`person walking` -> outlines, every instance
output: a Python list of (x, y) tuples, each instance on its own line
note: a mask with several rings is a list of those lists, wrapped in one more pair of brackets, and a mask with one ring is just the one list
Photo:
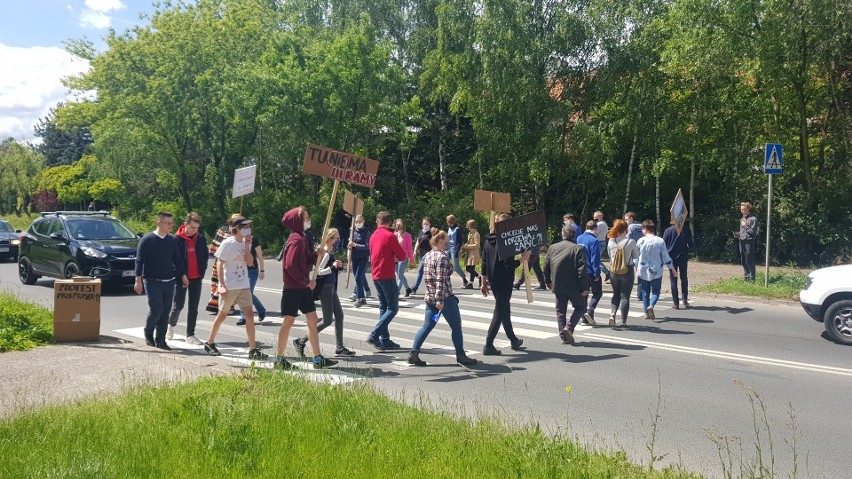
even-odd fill
[(665, 242), (655, 234), (655, 223), (651, 220), (646, 220), (642, 223), (643, 237), (637, 244), (639, 254), (637, 275), (639, 279), (639, 288), (643, 303), (643, 310), (646, 319), (655, 320), (654, 308), (659, 298), (664, 266), (670, 269), (676, 279), (678, 273), (672, 268), (672, 261), (668, 254)]
[(400, 349), (400, 345), (390, 339), (389, 325), (398, 312), (399, 308), (399, 289), (396, 282), (395, 273), (395, 263), (407, 260), (406, 254), (395, 235), (390, 229), (391, 223), (391, 216), (389, 212), (382, 211), (377, 214), (376, 221), (377, 227), (375, 232), (370, 239), (370, 257), (372, 265), (372, 278), (377, 290), (379, 302), (379, 320), (366, 341), (380, 351)]
[(747, 282), (754, 282), (756, 278), (756, 265), (755, 261), (757, 229), (757, 219), (752, 212), (752, 204), (749, 202), (743, 202), (740, 206), (740, 211), (742, 215), (739, 231), (734, 233), (735, 238), (739, 239), (739, 248), (744, 274), (744, 280)]
[[(511, 317), (510, 301), (513, 289), (514, 272), (521, 263), (513, 256), (506, 259), (499, 258), (496, 232), (492, 231), (485, 238), (481, 267), (482, 285), (480, 289), (482, 295), (487, 298), (489, 286), (494, 295), (495, 307), (483, 350), (483, 355), (501, 355), (501, 351), (495, 348), (494, 341), (501, 326), (510, 342), (512, 350), (519, 351), (524, 341), (514, 334)], [(497, 216), (496, 221), (500, 222), (509, 219), (510, 215), (503, 213)], [(529, 259), (531, 253), (527, 251), (521, 255), (521, 259)]]
[(449, 234), (440, 230), (430, 240), (433, 249), (423, 257), (426, 292), (423, 297), (426, 304), (424, 324), (416, 334), (412, 348), (409, 354), (408, 363), (417, 366), (426, 366), (426, 362), (420, 359), (419, 355), (423, 344), (442, 316), (451, 328), (451, 337), (456, 355), (456, 362), (461, 365), (468, 366), (475, 365), (477, 361), (467, 356), (463, 344), (463, 337), (458, 298), (454, 295), (450, 279), (453, 273), (453, 269), (450, 264), (450, 258), (446, 251), (449, 247)]
[[(335, 227), (328, 230), (326, 243), (318, 272), (316, 285), (314, 289), (315, 295), (320, 301), (322, 313), (322, 321), (317, 327), (318, 334), (333, 323), (335, 330), (335, 341), (336, 347), (335, 356), (344, 357), (352, 357), (356, 353), (343, 346), (343, 325), (344, 313), (337, 293), (339, 272), (342, 268), (342, 262), (334, 259), (333, 254), (336, 245), (341, 239), (340, 234)], [(300, 357), (305, 358), (305, 348), (309, 341), (308, 336), (304, 336), (294, 339), (293, 343)]]
[(176, 277), (181, 277), (181, 288), (187, 288), (189, 283), (186, 273), (186, 267), (177, 238), (170, 233), (174, 223), (173, 214), (162, 211), (157, 214), (156, 227), (154, 231), (143, 236), (138, 243), (135, 264), (135, 276), (134, 291), (138, 294), (146, 293), (149, 309), (144, 330), (146, 345), (168, 351), (172, 350), (166, 342), (169, 316), (174, 294)]
[[(529, 269), (534, 272), (539, 283), (539, 286), (535, 289), (546, 290), (547, 288), (544, 276), (541, 268), (540, 259), (540, 246), (530, 249), (530, 257), (528, 265)], [(522, 267), (520, 276), (514, 284), (514, 287), (517, 291), (525, 281), (525, 276), (527, 273)]]
[(642, 230), (642, 225), (635, 218), (635, 213), (631, 211), (626, 213), (625, 214), (623, 219), (627, 224), (627, 237), (637, 242), (641, 239), (643, 235)]
[(431, 249), (431, 245), (430, 241), (432, 236), (431, 229), (431, 223), (428, 217), (423, 217), (421, 230), (416, 240), (416, 251), (420, 259), (416, 280), (411, 294), (417, 294), (417, 291), (423, 279), (423, 270), (422, 259)]
[[(292, 369), (293, 365), (287, 361), (284, 355), (290, 331), (300, 311), (306, 316), (307, 336), (313, 355), (313, 368), (320, 369), (335, 366), (337, 361), (325, 358), (321, 353), (318, 332), (318, 320), (312, 291), (316, 286), (316, 282), (311, 279), (310, 272), (316, 262), (318, 252), (323, 251), (323, 246), (314, 251), (305, 233), (311, 226), (310, 215), (305, 207), (300, 206), (287, 211), (282, 217), (282, 225), (291, 232), (285, 245), (282, 264), (283, 276), (283, 287), (281, 301), (281, 312), (284, 317), (279, 333), (274, 367), (281, 369)], [(303, 349), (300, 356), (304, 356)]]
[[(263, 252), (259, 240), (250, 230), (245, 239), (250, 242), (250, 249), (252, 260), (252, 264), (248, 266), (248, 275), (254, 310), (257, 315), (258, 321), (264, 321), (266, 314), (266, 309), (260, 300), (254, 293), (255, 288), (259, 280), (263, 281), (265, 278), (264, 261)], [(240, 318), (236, 324), (241, 325), (246, 324), (246, 317), (245, 312), (241, 310), (240, 314)]]
[(353, 268), (355, 283), (355, 287), (350, 300), (356, 302), (355, 306), (359, 307), (366, 304), (366, 300), (368, 288), (366, 277), (366, 272), (370, 256), (369, 244), (371, 233), (369, 229), (365, 224), (365, 218), (361, 215), (357, 215), (355, 219), (355, 228), (352, 232), (348, 246), (352, 251), (350, 267)]
[[(689, 308), (688, 295), (688, 257), (694, 246), (691, 229), (687, 227), (683, 227), (679, 234), (675, 225), (671, 225), (664, 231), (663, 238), (673, 265), (670, 273), (671, 291), (673, 299), (673, 309), (678, 310), (680, 306), (677, 283), (678, 277), (680, 278), (682, 298), (684, 307)], [(677, 271), (677, 276), (673, 275)]]
[[(556, 311), (558, 331), (563, 344), (574, 344), (574, 329), (579, 322), (586, 308), (586, 299), (589, 290), (590, 280), (587, 270), (585, 248), (579, 245), (575, 241), (576, 230), (570, 225), (564, 225), (562, 229), (562, 241), (550, 246), (546, 255), (544, 270), (545, 283), (549, 286), (556, 298)], [(567, 307), (570, 302), (573, 310), (569, 320), (567, 316)]]
[(223, 241), (216, 253), (216, 266), (220, 280), (218, 289), (219, 297), (219, 312), (215, 318), (207, 341), (204, 345), (205, 352), (213, 357), (221, 355), (215, 342), (218, 331), (221, 325), (227, 317), (229, 310), (236, 303), (249, 319), (246, 323), (246, 330), (249, 346), (248, 359), (262, 360), (267, 359), (268, 355), (259, 349), (255, 341), (255, 331), (251, 295), (247, 269), (252, 260), (250, 251), (251, 243), (249, 236), (252, 221), (242, 216), (238, 216), (231, 221), (231, 236)]
[[(230, 226), (233, 218), (241, 215), (233, 214), (226, 222), (226, 224), (218, 229), (216, 234), (210, 244), (209, 249), (209, 256), (214, 256), (220, 244), (228, 237), (230, 237)], [(211, 291), (210, 298), (206, 306), (206, 310), (212, 313), (218, 313), (219, 309), (218, 304), (219, 297), (218, 290), (218, 283), (217, 268), (214, 267), (210, 277)]]
[(477, 230), (475, 221), (472, 219), (467, 221), (466, 226), (468, 230), (468, 236), (467, 241), (462, 247), (462, 251), (465, 256), (466, 269), (471, 277), (466, 286), (467, 289), (473, 289), (473, 282), (475, 278), (479, 281), (480, 289), (482, 285), (482, 278), (480, 274), (476, 272), (476, 266), (480, 263), (481, 259), (480, 250), (481, 252), (481, 244), (480, 235)]
[(575, 238), (580, 236), (582, 234), (582, 230), (575, 220), (575, 216), (571, 213), (566, 213), (563, 217), (563, 226), (570, 225), (575, 231)]
[[(597, 242), (599, 250), (599, 255), (602, 259), (606, 251), (607, 243), (608, 226), (603, 217), (603, 213), (597, 210), (594, 214), (594, 218), (597, 228), (596, 232), (597, 236)], [(606, 282), (610, 283), (610, 273), (605, 264), (601, 261), (600, 270), (604, 272)]]
[(179, 316), (185, 305), (187, 306), (187, 322), (185, 343), (193, 345), (200, 345), (204, 343), (195, 337), (195, 330), (201, 296), (203, 279), (207, 269), (209, 260), (208, 248), (204, 234), (199, 229), (203, 219), (195, 212), (189, 212), (186, 217), (185, 222), (178, 229), (176, 235), (180, 252), (186, 265), (188, 284), (186, 288), (175, 285), (173, 302), (169, 316), (169, 326), (167, 334), (167, 340), (172, 341), (174, 334), (174, 329), (178, 322)]
[(397, 218), (394, 222), (394, 231), (399, 243), (406, 255), (405, 259), (398, 262), (396, 266), (397, 284), (400, 292), (405, 291), (405, 298), (410, 297), (412, 291), (405, 275), (406, 270), (409, 266), (414, 264), (414, 256), (412, 238), (410, 234), (406, 231), (404, 222), (401, 218)]
[(459, 235), (459, 227), (455, 216), (452, 214), (446, 217), (448, 238), (448, 245), (447, 250), (451, 262), (455, 272), (462, 278), (464, 287), (467, 288), (468, 282), (464, 270), (460, 267), (459, 254), (462, 244)]
[(602, 263), (597, 239), (598, 225), (594, 220), (589, 220), (586, 225), (586, 231), (576, 239), (576, 243), (583, 248), (586, 255), (586, 270), (589, 277), (591, 294), (585, 297), (586, 305), (585, 312), (582, 316), (584, 324), (596, 326), (596, 322), (594, 318), (595, 310), (603, 294), (601, 276)]
[(635, 275), (635, 266), (638, 261), (639, 254), (636, 242), (629, 235), (629, 226), (624, 220), (616, 220), (609, 232), (608, 250), (610, 261), (611, 282), (613, 291), (611, 301), (612, 306), (609, 321), (609, 327), (616, 327), (616, 318), (619, 311), (621, 319), (620, 328), (629, 328), (627, 321), (629, 309), (630, 296), (633, 288)]

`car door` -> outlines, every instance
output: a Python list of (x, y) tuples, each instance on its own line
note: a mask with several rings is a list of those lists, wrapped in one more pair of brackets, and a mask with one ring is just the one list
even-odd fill
[(46, 254), (51, 273), (61, 276), (64, 276), (65, 265), (71, 256), (70, 247), (70, 237), (66, 231), (62, 220), (57, 218), (51, 223), (46, 244), (48, 250)]
[(50, 239), (48, 235), (53, 223), (57, 219), (45, 219), (35, 224), (32, 229), (33, 237), (28, 246), (28, 256), (31, 263), (32, 267), (36, 272), (48, 274), (53, 274), (49, 263), (49, 259), (51, 250), (48, 245)]

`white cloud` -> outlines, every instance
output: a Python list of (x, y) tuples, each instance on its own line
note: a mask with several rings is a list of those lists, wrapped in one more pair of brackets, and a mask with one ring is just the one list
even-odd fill
[(81, 27), (101, 30), (110, 27), (112, 19), (107, 13), (118, 10), (125, 9), (126, 5), (120, 0), (85, 0), (85, 7), (79, 17)]
[(98, 12), (107, 12), (126, 8), (126, 5), (120, 0), (85, 0), (85, 7), (93, 11)]
[(0, 43), (0, 65), (6, 65), (0, 79), (0, 140), (10, 137), (20, 140), (29, 140), (34, 137), (33, 126), (40, 117), (44, 117), (55, 104), (70, 97), (67, 90), (61, 83), (61, 78), (73, 74), (81, 73), (89, 69), (88, 62), (76, 58), (61, 48), (55, 47), (31, 47), (27, 48), (11, 47)]

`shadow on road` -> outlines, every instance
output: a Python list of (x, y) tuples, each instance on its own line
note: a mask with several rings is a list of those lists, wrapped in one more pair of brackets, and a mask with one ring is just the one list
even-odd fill
[(701, 319), (693, 318), (657, 318), (656, 322), (660, 323), (671, 322), (690, 323), (703, 324), (707, 324), (714, 323), (714, 320)]
[(738, 314), (750, 312), (754, 309), (745, 307), (741, 308), (734, 308), (727, 306), (690, 306), (688, 309), (699, 311), (722, 312), (726, 312), (730, 314)]
[[(667, 329), (635, 322), (630, 324), (629, 331), (635, 331), (665, 335), (692, 335), (696, 332), (690, 331), (686, 331), (671, 329)], [(653, 324), (663, 323), (665, 320), (661, 318), (656, 320), (655, 320)]]
[(646, 349), (646, 347), (641, 345), (635, 345), (615, 343), (611, 343), (596, 341), (586, 341), (581, 339), (572, 346), (577, 347), (583, 347), (603, 349), (619, 349), (633, 351), (637, 351)]
[[(574, 354), (573, 348), (569, 345), (565, 345), (565, 352), (533, 351), (527, 351), (527, 354), (508, 357), (507, 363), (511, 364), (533, 362), (554, 359), (572, 363), (582, 363), (606, 360), (624, 358), (629, 356), (621, 354), (608, 354), (597, 356), (578, 354)], [(580, 344), (575, 343), (574, 348)]]

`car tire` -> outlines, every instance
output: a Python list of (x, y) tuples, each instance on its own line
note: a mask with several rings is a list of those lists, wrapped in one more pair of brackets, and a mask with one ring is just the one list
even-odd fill
[(824, 314), (823, 321), (826, 332), (831, 339), (839, 344), (852, 345), (852, 300), (840, 300), (831, 304), (826, 310)]
[(65, 266), (64, 273), (65, 278), (70, 279), (76, 276), (80, 276), (80, 270), (76, 263), (72, 261)]
[(38, 276), (34, 272), (31, 264), (28, 258), (24, 256), (22, 256), (19, 261), (19, 278), (22, 283), (26, 285), (32, 285), (36, 283)]

